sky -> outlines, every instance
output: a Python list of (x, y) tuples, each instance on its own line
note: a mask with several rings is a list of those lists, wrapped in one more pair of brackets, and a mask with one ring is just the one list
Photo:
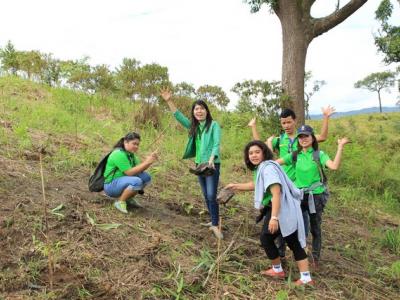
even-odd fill
[[(0, 12), (0, 48), (10, 40), (18, 50), (37, 50), (48, 53), (53, 53), (54, 57), (62, 59), (78, 59), (88, 55), (92, 65), (105, 64), (112, 68), (119, 66), (124, 57), (135, 58), (143, 64), (156, 63), (168, 67), (170, 80), (175, 83), (185, 81), (193, 84), (196, 88), (205, 84), (221, 86), (231, 99), (230, 108), (234, 107), (238, 97), (230, 91), (234, 84), (246, 80), (280, 80), (282, 57), (281, 26), (278, 19), (266, 6), (258, 13), (252, 14), (248, 5), (241, 0), (107, 0), (3, 0)], [(354, 83), (371, 73), (395, 68), (382, 63), (382, 56), (378, 54), (373, 39), (373, 34), (377, 32), (379, 25), (374, 19), (374, 12), (381, 0), (369, 0), (366, 4), (341, 24), (314, 40), (308, 49), (306, 70), (312, 72), (314, 80), (324, 80), (327, 84), (311, 99), (310, 113), (319, 113), (321, 107), (331, 104), (340, 112), (378, 105), (377, 94), (366, 90), (354, 88)], [(313, 17), (322, 17), (332, 12), (337, 0), (317, 0), (312, 9)], [(382, 93), (382, 106), (395, 106), (398, 94), (393, 88), (391, 93)], [(400, 20), (400, 8), (395, 5), (394, 20)], [(349, 1), (341, 1), (342, 6)]]

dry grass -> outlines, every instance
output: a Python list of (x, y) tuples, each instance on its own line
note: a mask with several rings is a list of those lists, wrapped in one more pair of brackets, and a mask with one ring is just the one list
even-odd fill
[[(184, 195), (177, 191), (174, 199), (160, 201), (159, 194), (156, 184), (149, 188), (141, 201), (145, 207), (126, 216), (120, 214), (113, 209), (107, 197), (86, 192), (86, 170), (60, 177), (58, 173), (53, 175), (48, 167), (45, 173), (47, 198), (51, 209), (63, 203), (62, 217), (49, 214), (49, 238), (53, 242), (54, 260), (54, 287), (51, 294), (49, 290), (47, 257), (39, 245), (46, 241), (41, 234), (44, 224), (42, 211), (40, 178), (38, 174), (39, 166), (37, 161), (0, 158), (0, 169), (2, 200), (0, 205), (1, 215), (1, 231), (0, 250), (1, 264), (0, 289), (6, 297), (23, 299), (52, 297), (59, 299), (80, 299), (84, 298), (101, 299), (163, 299), (179, 297), (183, 299), (211, 299), (216, 287), (215, 272), (210, 273), (210, 279), (203, 289), (202, 285), (209, 274), (210, 267), (217, 257), (217, 243), (206, 228), (200, 228), (199, 223), (206, 220), (202, 200), (198, 194)], [(226, 299), (269, 299), (280, 293), (291, 299), (299, 298), (336, 299), (395, 299), (398, 295), (399, 284), (376, 274), (369, 267), (385, 264), (396, 259), (393, 255), (380, 249), (364, 249), (359, 243), (376, 245), (372, 232), (364, 226), (364, 222), (349, 212), (341, 211), (341, 217), (325, 215), (325, 237), (322, 267), (313, 274), (318, 283), (316, 289), (299, 290), (291, 287), (285, 282), (271, 281), (258, 275), (260, 270), (268, 266), (268, 261), (258, 243), (259, 226), (253, 224), (251, 207), (232, 200), (229, 206), (221, 209), (226, 239), (221, 243), (221, 253), (231, 246), (220, 262), (219, 297)], [(87, 213), (99, 223), (122, 223), (119, 228), (105, 231), (91, 225), (87, 218)], [(286, 269), (292, 279), (297, 276), (296, 268), (290, 257)], [(181, 207), (182, 203), (191, 203), (191, 211)], [(170, 174), (169, 180), (179, 180), (179, 174)], [(198, 190), (194, 176), (190, 189)], [(197, 268), (202, 260), (204, 265)], [(33, 235), (37, 241), (33, 242)]]

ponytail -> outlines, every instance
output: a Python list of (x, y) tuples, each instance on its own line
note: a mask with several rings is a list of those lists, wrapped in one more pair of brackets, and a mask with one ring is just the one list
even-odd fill
[(125, 141), (130, 142), (128, 141), (134, 140), (136, 139), (140, 141), (140, 135), (138, 133), (134, 132), (130, 132), (125, 136), (118, 140), (118, 141), (114, 146), (113, 148), (115, 149), (117, 148), (121, 148), (125, 150), (124, 143)]
[(118, 141), (114, 146), (113, 148), (115, 149), (117, 148), (121, 148), (125, 150), (124, 145), (124, 137), (122, 137), (122, 138), (118, 140)]

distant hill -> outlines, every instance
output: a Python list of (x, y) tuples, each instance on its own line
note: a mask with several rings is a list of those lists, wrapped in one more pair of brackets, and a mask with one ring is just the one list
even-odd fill
[[(379, 107), (371, 107), (369, 108), (364, 108), (359, 110), (355, 110), (344, 112), (338, 112), (333, 115), (333, 118), (337, 118), (345, 116), (357, 115), (361, 114), (378, 113), (379, 113)], [(399, 112), (400, 110), (398, 107), (382, 107), (382, 111), (386, 113), (389, 112)], [(316, 114), (314, 115), (310, 115), (310, 118), (314, 120), (322, 119), (323, 115), (321, 114)]]

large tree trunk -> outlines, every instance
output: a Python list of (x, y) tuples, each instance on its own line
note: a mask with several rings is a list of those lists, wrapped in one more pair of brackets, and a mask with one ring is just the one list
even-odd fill
[(282, 28), (284, 33), (283, 36), (283, 43), (285, 46), (283, 50), (282, 65), (282, 85), (285, 93), (289, 95), (291, 101), (292, 107), (296, 114), (298, 124), (304, 124), (305, 115), (304, 104), (304, 88), (305, 64), (308, 44), (306, 44), (304, 36), (295, 33), (291, 33), (286, 28)]
[(308, 46), (314, 38), (328, 31), (345, 20), (359, 8), (369, 0), (350, 0), (346, 5), (341, 8), (336, 9), (333, 13), (323, 18), (312, 18), (310, 14), (311, 7), (316, 0), (278, 0), (276, 5), (272, 7), (279, 18), (281, 23), (283, 44), (282, 71), (282, 85), (285, 92), (289, 95), (292, 102), (292, 106), (297, 116), (297, 121), (299, 125), (303, 124), (305, 119), (304, 104), (304, 90), (305, 68), (306, 57)]
[(276, 12), (281, 22), (283, 47), (282, 66), (282, 86), (285, 93), (289, 95), (292, 104), (292, 108), (296, 113), (298, 125), (304, 124), (305, 118), (304, 90), (305, 72), (305, 66), (307, 51), (309, 45), (312, 39), (312, 28), (310, 21), (309, 9), (301, 5), (299, 1), (287, 0), (280, 0), (279, 7)]

